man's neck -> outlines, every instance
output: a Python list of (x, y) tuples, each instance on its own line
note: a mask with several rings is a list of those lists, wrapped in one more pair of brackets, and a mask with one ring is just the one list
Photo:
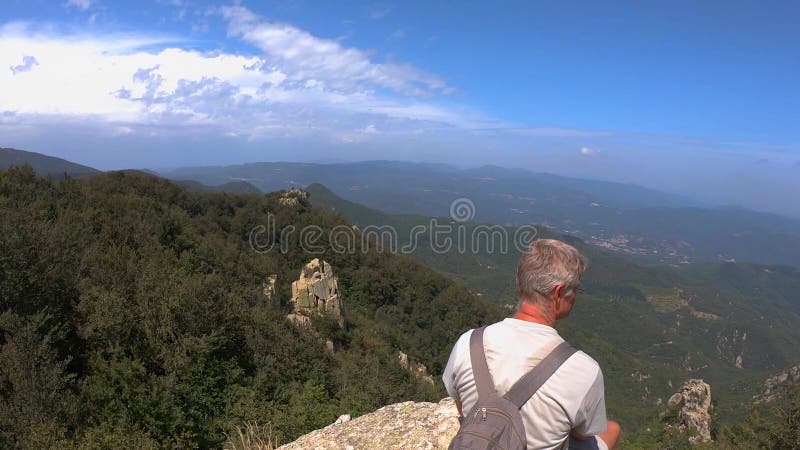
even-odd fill
[(555, 315), (542, 312), (539, 308), (532, 304), (525, 301), (520, 301), (517, 312), (512, 317), (515, 319), (522, 320), (555, 328)]

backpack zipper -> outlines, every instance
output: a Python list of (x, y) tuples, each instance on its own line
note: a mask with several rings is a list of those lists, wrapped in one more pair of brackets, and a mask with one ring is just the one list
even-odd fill
[(510, 415), (499, 409), (493, 408), (481, 407), (480, 409), (476, 409), (474, 416), (477, 420), (479, 412), (482, 415), (481, 420), (486, 421), (487, 419), (487, 412), (490, 412), (505, 417), (511, 425), (511, 427), (519, 441), (523, 443), (527, 443), (527, 439), (523, 436), (521, 434), (515, 425), (513, 419)]
[(486, 410), (490, 411), (495, 414), (505, 417), (511, 425), (511, 427), (519, 440), (523, 443), (527, 442), (516, 427), (512, 417), (508, 414), (501, 410), (496, 408), (482, 408), (483, 414), (483, 420), (486, 420)]

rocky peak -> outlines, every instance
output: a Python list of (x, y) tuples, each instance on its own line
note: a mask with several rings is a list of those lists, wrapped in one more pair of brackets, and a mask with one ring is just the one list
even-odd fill
[(311, 315), (316, 312), (326, 312), (332, 315), (339, 321), (340, 325), (344, 325), (344, 309), (338, 283), (338, 279), (334, 276), (332, 268), (328, 262), (315, 258), (301, 269), (299, 279), (292, 283), (292, 297), (290, 301), (290, 319), (301, 322), (306, 322)]
[(279, 199), (279, 203), (286, 206), (295, 206), (302, 203), (306, 202), (308, 198), (308, 192), (302, 190), (297, 188), (293, 188), (281, 195)]
[(679, 421), (678, 428), (682, 430), (693, 429), (697, 430), (697, 434), (689, 438), (690, 443), (711, 442), (711, 418), (710, 411), (712, 407), (711, 402), (711, 390), (709, 384), (700, 379), (691, 379), (683, 383), (680, 391), (672, 396), (668, 401), (668, 407), (673, 408), (681, 407), (678, 414)]

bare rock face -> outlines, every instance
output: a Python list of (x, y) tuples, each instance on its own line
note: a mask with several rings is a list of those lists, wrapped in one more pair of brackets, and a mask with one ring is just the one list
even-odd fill
[(668, 404), (671, 407), (676, 407), (680, 405), (679, 418), (680, 422), (678, 426), (681, 430), (690, 429), (696, 429), (697, 435), (689, 438), (690, 443), (711, 442), (711, 398), (710, 385), (699, 379), (691, 379), (682, 384), (681, 391), (675, 394), (669, 399)]
[(427, 367), (423, 364), (419, 362), (414, 363), (410, 363), (409, 358), (407, 354), (401, 351), (402, 352), (398, 352), (398, 357), (399, 363), (403, 369), (411, 373), (420, 379), (431, 385), (434, 385), (434, 381), (432, 376), (427, 372)]
[(285, 193), (279, 198), (279, 203), (286, 206), (295, 206), (306, 201), (308, 198), (308, 193), (304, 191), (297, 188), (293, 188)]
[(386, 406), (374, 412), (351, 420), (333, 424), (305, 435), (295, 441), (279, 448), (289, 450), (295, 449), (314, 450), (373, 449), (377, 450), (392, 449), (446, 449), (459, 429), (458, 414), (454, 401), (450, 398), (446, 398), (437, 403), (424, 402), (418, 403), (410, 401)]
[(326, 312), (332, 315), (339, 321), (340, 325), (344, 325), (344, 309), (337, 279), (334, 275), (331, 266), (328, 262), (315, 258), (303, 267), (298, 280), (292, 283), (292, 298), (290, 302), (291, 311), (290, 318), (296, 321), (301, 321), (296, 316), (308, 317), (315, 312)]
[(755, 403), (760, 403), (772, 401), (782, 392), (794, 384), (800, 384), (800, 365), (792, 367), (781, 373), (766, 380), (763, 393), (755, 397)]

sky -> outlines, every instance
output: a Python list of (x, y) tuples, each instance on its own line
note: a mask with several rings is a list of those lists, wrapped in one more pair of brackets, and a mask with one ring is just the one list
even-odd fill
[(0, 145), (53, 155), (102, 169), (157, 168), (266, 161), (351, 161), (383, 159), (450, 163), (459, 166), (495, 165), (639, 184), (719, 204), (734, 204), (800, 217), (800, 62), (800, 2), (681, 1), (579, 2), (534, 1), (476, 2), (233, 1), (165, 0), (4, 0), (0, 9)]

